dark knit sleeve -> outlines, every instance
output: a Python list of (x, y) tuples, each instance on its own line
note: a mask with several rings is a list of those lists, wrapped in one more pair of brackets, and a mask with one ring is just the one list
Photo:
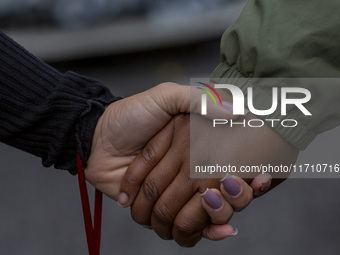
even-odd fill
[(104, 85), (97, 81), (69, 72), (63, 74), (36, 58), (0, 31), (0, 141), (42, 158), (43, 165), (48, 168), (54, 164), (54, 168), (68, 170), (71, 174), (76, 174), (76, 153), (78, 149), (85, 165), (90, 152), (93, 134), (98, 120), (105, 109), (106, 105), (117, 100)]

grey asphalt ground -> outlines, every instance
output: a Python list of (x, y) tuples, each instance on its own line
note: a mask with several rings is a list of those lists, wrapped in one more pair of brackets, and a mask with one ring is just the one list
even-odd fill
[[(163, 241), (154, 233), (134, 223), (129, 214), (129, 209), (122, 209), (115, 202), (105, 198), (103, 212), (102, 254), (157, 254), (168, 255), (195, 254), (259, 254), (264, 255), (309, 254), (339, 254), (340, 250), (340, 179), (290, 179), (263, 197), (256, 200), (245, 210), (235, 215), (231, 223), (239, 229), (238, 236), (217, 242), (202, 240), (195, 248), (181, 248), (173, 241)], [(87, 254), (86, 241), (81, 210), (77, 179), (66, 172), (43, 168), (40, 159), (0, 143), (0, 169), (1, 173), (0, 186), (0, 254), (30, 255), (51, 254)], [(151, 87), (163, 81), (172, 81), (188, 84), (191, 77), (208, 77), (218, 63), (219, 57), (219, 45), (218, 40), (198, 45), (159, 51), (74, 62), (54, 64), (60, 70), (71, 70), (100, 80), (110, 87), (115, 95), (127, 96)], [(299, 162), (308, 163), (340, 163), (340, 127), (318, 137), (309, 148), (300, 155)]]

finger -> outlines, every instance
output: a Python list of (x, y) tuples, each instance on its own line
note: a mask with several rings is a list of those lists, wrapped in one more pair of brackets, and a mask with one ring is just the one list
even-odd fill
[(239, 231), (237, 229), (232, 227), (231, 225), (227, 224), (231, 218), (233, 214), (234, 210), (229, 204), (222, 196), (221, 192), (216, 189), (207, 189), (202, 195), (202, 205), (210, 217), (212, 224), (210, 224), (203, 229), (202, 236), (207, 239), (216, 241), (224, 239), (227, 237), (236, 235)]
[(272, 176), (268, 173), (264, 173), (257, 176), (256, 176), (250, 184), (253, 190), (253, 193), (254, 197), (258, 197), (264, 194), (270, 189), (272, 180)]
[(109, 175), (103, 176), (106, 178), (105, 181), (97, 177), (94, 182), (92, 178), (93, 183), (95, 183), (95, 188), (102, 192), (103, 193), (107, 196), (116, 201), (118, 200), (118, 198), (120, 182), (124, 175), (126, 170), (126, 168), (122, 168), (114, 170), (114, 175)]
[[(155, 87), (153, 92), (155, 93), (154, 99), (157, 105), (158, 105), (166, 112), (171, 115), (175, 115), (179, 113), (193, 113), (200, 114), (202, 109), (201, 105), (202, 99), (201, 95), (206, 93), (206, 92), (193, 86), (186, 86), (173, 83), (165, 83), (159, 85)], [(205, 118), (212, 119), (220, 118), (227, 119), (235, 119), (239, 116), (233, 115), (231, 107), (232, 104), (228, 102), (223, 100), (219, 101), (213, 100), (214, 96), (212, 94), (212, 97), (208, 96), (206, 101), (208, 110), (206, 115), (204, 115)], [(217, 99), (217, 95), (213, 92), (216, 97)]]
[(216, 241), (222, 240), (228, 237), (237, 235), (238, 234), (238, 230), (239, 229), (235, 228), (229, 224), (215, 225), (217, 224), (209, 224), (203, 231), (201, 236), (209, 240)]
[(253, 191), (251, 187), (241, 178), (236, 176), (232, 176), (228, 174), (225, 178), (221, 180), (221, 184), (220, 189), (223, 196), (228, 203), (233, 207), (235, 211), (240, 211), (244, 209), (251, 202), (253, 198)]
[[(158, 200), (153, 209), (151, 217), (151, 225), (154, 231), (163, 239), (167, 240), (172, 239), (172, 226), (177, 215), (182, 208), (191, 198), (196, 192), (193, 188), (192, 181), (186, 175), (182, 170), (170, 185), (169, 185)], [(182, 168), (189, 168), (188, 164), (187, 166), (182, 166)]]
[(210, 223), (208, 214), (207, 214), (202, 206), (200, 193), (195, 193), (193, 197), (188, 201), (177, 215), (172, 229), (173, 238), (178, 244), (184, 247), (193, 247), (199, 242), (202, 237), (202, 233), (205, 228)]
[[(160, 163), (156, 165), (152, 171), (146, 178), (142, 184), (140, 189), (136, 197), (134, 202), (131, 207), (131, 215), (134, 220), (139, 224), (144, 225), (151, 225), (151, 216), (153, 208), (159, 198), (166, 189), (175, 178), (176, 177), (181, 166), (181, 158), (177, 154), (176, 148), (171, 147), (168, 153), (164, 157)], [(178, 159), (174, 161), (173, 158)]]
[(120, 188), (120, 192), (118, 202), (121, 206), (125, 207), (129, 206), (133, 203), (136, 196), (142, 184), (146, 177), (157, 164), (164, 156), (169, 149), (172, 139), (174, 127), (174, 122), (172, 121), (157, 134), (153, 137), (143, 149), (141, 153), (135, 158), (128, 168), (122, 180)]
[(86, 178), (93, 186), (117, 202), (120, 188), (120, 184), (127, 169), (127, 165), (136, 157), (134, 156), (129, 157), (121, 157), (113, 158), (104, 162), (100, 160), (96, 163), (101, 165), (101, 169), (106, 169), (106, 171), (98, 171), (93, 161), (91, 167), (88, 167), (84, 170)]
[(257, 194), (254, 194), (254, 196), (255, 198), (260, 196), (275, 188), (275, 187), (279, 185), (287, 179), (285, 178), (273, 178), (275, 179), (271, 179), (270, 185), (268, 189), (259, 194), (255, 193)]
[(210, 217), (213, 224), (224, 224), (228, 223), (232, 216), (234, 211), (233, 207), (223, 198), (221, 193), (219, 190), (215, 189), (208, 189), (201, 195), (202, 197), (202, 205)]

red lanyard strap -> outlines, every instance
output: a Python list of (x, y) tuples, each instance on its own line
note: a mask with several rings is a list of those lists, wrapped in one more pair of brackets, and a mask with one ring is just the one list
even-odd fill
[(88, 249), (90, 255), (99, 255), (100, 253), (101, 224), (102, 212), (102, 192), (96, 189), (95, 194), (95, 198), (94, 221), (94, 227), (92, 224), (92, 219), (89, 200), (86, 184), (86, 181), (82, 162), (78, 152), (77, 155), (77, 165), (78, 179), (81, 198), (84, 221), (87, 239)]

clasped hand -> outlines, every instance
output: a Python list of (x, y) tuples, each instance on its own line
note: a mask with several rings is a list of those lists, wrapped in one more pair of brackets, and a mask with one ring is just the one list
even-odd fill
[[(203, 237), (213, 240), (219, 240), (237, 233), (237, 230), (228, 223), (234, 212), (239, 211), (246, 207), (253, 199), (253, 191), (257, 195), (263, 194), (271, 184), (271, 177), (266, 175), (244, 180), (235, 176), (228, 176), (222, 181), (215, 179), (190, 179), (189, 174), (190, 162), (189, 158), (190, 136), (189, 120), (190, 102), (190, 87), (171, 83), (164, 83), (144, 92), (110, 104), (99, 120), (94, 134), (91, 152), (85, 174), (88, 181), (98, 189), (111, 198), (119, 201), (122, 206), (131, 206), (131, 216), (138, 223), (153, 229), (162, 239), (173, 239), (182, 246), (193, 246)], [(221, 135), (217, 145), (226, 150), (224, 162), (238, 164), (242, 160), (252, 163), (279, 162), (285, 164), (295, 162), (297, 155), (297, 150), (266, 126), (260, 129), (231, 129)], [(229, 110), (219, 107), (209, 113), (206, 117), (211, 119), (221, 115), (228, 119), (237, 118)], [(191, 102), (191, 113), (200, 113), (200, 102)], [(276, 180), (271, 186), (272, 188), (283, 180)], [(193, 150), (199, 154), (199, 144)], [(204, 144), (210, 141), (200, 141)]]

